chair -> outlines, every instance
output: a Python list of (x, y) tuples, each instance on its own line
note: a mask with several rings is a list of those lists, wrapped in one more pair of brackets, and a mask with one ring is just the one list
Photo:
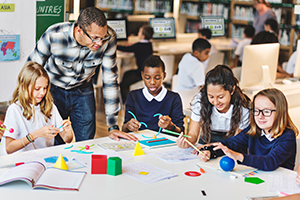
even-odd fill
[(208, 64), (207, 65), (206, 70), (205, 74), (206, 73), (212, 69), (216, 66), (220, 64), (223, 64), (224, 60), (224, 53), (222, 52), (218, 52), (211, 54), (211, 56), (209, 58)]
[(161, 55), (160, 58), (161, 58), (165, 65), (166, 77), (164, 81), (166, 83), (170, 85), (171, 87), (172, 82), (172, 78), (174, 74), (174, 70), (175, 56), (173, 55)]
[(172, 85), (171, 88), (173, 92), (177, 84), (178, 74), (174, 74), (172, 78)]

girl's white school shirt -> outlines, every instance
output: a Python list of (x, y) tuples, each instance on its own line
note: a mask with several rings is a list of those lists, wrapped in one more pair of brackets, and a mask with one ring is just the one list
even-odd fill
[[(225, 113), (220, 113), (214, 105), (212, 109), (211, 120), (211, 127), (210, 127), (212, 131), (227, 132), (230, 130), (230, 126), (233, 108), (233, 104), (231, 104), (229, 110)], [(201, 103), (201, 95), (199, 92), (194, 99), (194, 100), (192, 104), (192, 111), (191, 118), (193, 121), (200, 122), (201, 117), (200, 113), (201, 107), (200, 101)], [(239, 124), (239, 129), (245, 129), (249, 124), (249, 110), (246, 108), (242, 107), (242, 113), (241, 120)]]
[[(54, 125), (54, 127), (58, 127), (61, 125), (62, 119), (56, 107), (53, 103), (52, 113), (51, 111), (52, 116), (46, 123), (46, 118), (44, 114), (40, 111), (40, 105), (35, 106), (35, 118), (31, 117), (28, 121), (23, 115), (23, 107), (21, 107), (19, 101), (12, 104), (8, 108), (6, 114), (4, 123), (8, 129), (13, 128), (15, 132), (11, 133), (9, 131), (5, 131), (4, 134), (5, 137), (10, 137), (14, 139), (19, 139), (24, 137), (28, 134), (45, 126), (49, 126)], [(16, 152), (26, 151), (41, 148), (52, 146), (54, 145), (54, 138), (50, 139), (48, 138), (38, 137), (34, 142), (29, 144), (23, 148)], [(23, 138), (24, 142), (28, 138)]]

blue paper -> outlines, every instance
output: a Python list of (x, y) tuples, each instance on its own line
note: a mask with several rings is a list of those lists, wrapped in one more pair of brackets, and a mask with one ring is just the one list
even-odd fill
[(161, 138), (157, 138), (155, 139), (143, 140), (139, 141), (140, 144), (147, 146), (151, 148), (163, 147), (165, 146), (176, 145), (176, 142), (168, 139), (166, 140), (155, 142), (147, 143), (147, 141), (153, 141), (157, 140), (166, 139), (165, 137)]
[[(45, 162), (50, 163), (56, 163), (56, 162), (58, 158), (58, 156), (51, 156), (53, 157), (44, 158)], [(66, 162), (68, 161), (67, 157), (63, 157)]]

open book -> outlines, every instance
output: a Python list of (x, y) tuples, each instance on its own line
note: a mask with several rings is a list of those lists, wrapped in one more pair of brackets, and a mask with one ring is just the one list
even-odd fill
[(34, 188), (41, 188), (57, 190), (74, 190), (78, 191), (81, 183), (87, 172), (82, 172), (68, 171), (55, 168), (50, 168), (46, 169), (46, 168), (42, 163), (38, 162), (30, 162), (8, 169), (0, 178), (0, 185), (1, 185), (15, 181), (24, 181), (30, 185)]

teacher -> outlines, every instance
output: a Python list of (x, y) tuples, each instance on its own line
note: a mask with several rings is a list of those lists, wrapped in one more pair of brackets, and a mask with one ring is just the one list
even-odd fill
[(49, 75), (51, 82), (51, 93), (55, 103), (63, 119), (70, 118), (76, 139), (76, 141), (80, 141), (94, 138), (96, 126), (95, 117), (95, 106), (94, 89), (91, 79), (97, 68), (101, 67), (103, 74), (103, 88), (106, 118), (110, 137), (116, 140), (120, 137), (135, 141), (138, 139), (130, 134), (119, 131), (119, 127), (117, 125), (119, 108), (119, 90), (117, 80), (116, 51), (116, 33), (107, 24), (106, 18), (103, 12), (99, 9), (95, 7), (88, 7), (81, 12), (77, 21), (73, 23), (67, 22), (55, 24), (48, 28), (37, 43), (33, 51), (28, 57), (28, 61), (34, 61), (44, 66)]
[(256, 11), (254, 15), (253, 27), (255, 28), (255, 34), (259, 33), (260, 31), (264, 31), (264, 24), (267, 19), (273, 19), (277, 20), (276, 17), (275, 13), (273, 11), (270, 7), (270, 4), (268, 3), (264, 0), (253, 0), (253, 6), (256, 10)]

